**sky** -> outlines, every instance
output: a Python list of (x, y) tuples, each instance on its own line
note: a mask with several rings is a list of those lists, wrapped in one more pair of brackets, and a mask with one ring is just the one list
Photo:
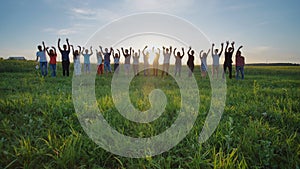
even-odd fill
[[(95, 34), (100, 29), (114, 21), (126, 16), (146, 12), (163, 13), (180, 18), (193, 25), (199, 29), (211, 43), (215, 43), (218, 48), (221, 42), (231, 41), (235, 41), (237, 47), (243, 44), (242, 53), (246, 59), (246, 63), (273, 63), (277, 62), (294, 63), (300, 63), (300, 9), (300, 0), (290, 0), (286, 1), (278, 0), (254, 0), (250, 1), (242, 0), (132, 0), (87, 0), (83, 1), (73, 0), (10, 0), (8, 1), (3, 1), (0, 7), (1, 26), (0, 29), (0, 57), (7, 58), (10, 56), (23, 56), (31, 60), (35, 59), (37, 47), (43, 41), (49, 46), (57, 46), (57, 39), (62, 38), (62, 45), (68, 37), (71, 44), (78, 45), (85, 45), (91, 36)], [(192, 46), (197, 52), (201, 50), (208, 50), (209, 46)], [(134, 23), (133, 27), (140, 27), (144, 23)], [(149, 20), (158, 26), (161, 25), (154, 20)], [(169, 28), (175, 30), (180, 29), (180, 25), (177, 27)], [(200, 64), (198, 56), (195, 63)]]

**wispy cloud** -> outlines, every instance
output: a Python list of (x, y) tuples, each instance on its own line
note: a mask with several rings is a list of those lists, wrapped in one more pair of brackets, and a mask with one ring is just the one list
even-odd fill
[(45, 32), (51, 33), (53, 34), (63, 36), (69, 35), (77, 33), (77, 31), (73, 28), (64, 28), (60, 29), (52, 28), (46, 28), (42, 31)]

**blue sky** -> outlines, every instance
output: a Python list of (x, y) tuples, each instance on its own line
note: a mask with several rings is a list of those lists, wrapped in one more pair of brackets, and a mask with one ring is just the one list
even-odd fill
[[(68, 37), (71, 43), (76, 45), (79, 44), (83, 45), (91, 35), (101, 27), (118, 18), (135, 13), (146, 12), (163, 12), (183, 18), (198, 27), (208, 37), (210, 41), (218, 44), (227, 40), (236, 41), (236, 47), (243, 45), (243, 54), (246, 58), (246, 62), (250, 63), (261, 62), (285, 62), (300, 63), (300, 39), (300, 13), (298, 8), (300, 7), (300, 1), (294, 0), (285, 1), (277, 0), (254, 0), (250, 1), (238, 0), (150, 0), (114, 0), (110, 1), (98, 0), (88, 0), (84, 1), (68, 0), (12, 0), (8, 1), (3, 1), (0, 7), (1, 18), (0, 37), (1, 35), (0, 48), (0, 57), (17, 56), (25, 56), (30, 59), (35, 59), (36, 46), (44, 40), (48, 46), (56, 46), (58, 37), (64, 39)], [(139, 26), (137, 22), (135, 26)]]

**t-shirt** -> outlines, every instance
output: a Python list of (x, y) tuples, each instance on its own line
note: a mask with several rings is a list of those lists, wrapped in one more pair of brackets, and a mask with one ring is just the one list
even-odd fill
[(162, 63), (166, 64), (169, 64), (170, 63), (170, 59), (171, 53), (167, 53), (165, 54), (164, 55), (164, 62)]
[(110, 63), (110, 57), (111, 53), (104, 53), (104, 61), (108, 63)]
[(84, 58), (84, 63), (86, 64), (90, 64), (90, 58), (91, 54), (83, 54)]
[(133, 57), (133, 64), (138, 65), (139, 63), (139, 57)]
[(239, 58), (237, 55), (236, 60), (236, 66), (244, 66), (245, 64), (245, 60), (243, 56), (239, 56)]
[(52, 64), (56, 64), (56, 60), (57, 54), (52, 54), (54, 55), (50, 55), (50, 62), (48, 63)]
[(101, 54), (97, 54), (97, 64), (100, 65), (102, 64), (102, 55)]
[(193, 55), (189, 55), (188, 62), (187, 60), (187, 65), (193, 65), (194, 63), (194, 56)]
[(115, 57), (114, 59), (114, 63), (117, 64), (119, 64), (119, 60), (120, 58), (119, 57)]
[(62, 61), (69, 61), (69, 55), (70, 51), (69, 50), (67, 51), (61, 50), (60, 53), (61, 51)]
[(224, 64), (231, 64), (232, 62), (232, 58), (233, 52), (225, 52), (225, 59)]
[(176, 59), (175, 62), (176, 65), (181, 65), (182, 64), (181, 61), (181, 57), (176, 56), (175, 59)]
[(145, 54), (147, 55), (144, 55), (144, 64), (147, 65), (149, 64), (148, 57), (149, 59), (149, 54)]
[(205, 66), (206, 68), (207, 66), (207, 57), (205, 56), (206, 57), (202, 57), (201, 60), (201, 65)]
[(123, 56), (125, 56), (125, 64), (130, 64), (131, 55), (128, 54)]
[(47, 62), (46, 54), (45, 51), (38, 51), (36, 54), (36, 56), (40, 58), (40, 60), (39, 58), (40, 62)]
[(219, 58), (220, 58), (218, 54), (215, 54), (212, 56), (213, 60), (213, 65), (215, 66), (219, 66)]

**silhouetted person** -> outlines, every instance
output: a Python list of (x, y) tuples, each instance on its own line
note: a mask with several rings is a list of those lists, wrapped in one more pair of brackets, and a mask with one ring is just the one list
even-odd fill
[(170, 48), (167, 48), (163, 47), (163, 54), (164, 58), (163, 65), (162, 78), (165, 72), (166, 72), (167, 77), (169, 72), (170, 59), (172, 52), (172, 48), (170, 45)]
[(65, 75), (69, 76), (69, 70), (70, 62), (69, 57), (70, 49), (70, 45), (68, 39), (66, 39), (67, 45), (64, 44), (63, 46), (63, 50), (61, 49), (60, 44), (61, 39), (59, 37), (58, 42), (58, 47), (62, 57), (62, 61), (63, 75), (64, 77)]
[(190, 46), (189, 49), (187, 53), (188, 55), (188, 59), (187, 64), (189, 68), (189, 72), (188, 76), (191, 77), (194, 70), (194, 51), (193, 49), (192, 51)]
[(245, 58), (241, 55), (241, 51), (239, 50), (244, 46), (240, 46), (237, 52), (236, 53), (236, 79), (239, 79), (239, 71), (241, 74), (241, 78), (244, 79), (244, 72)]
[(180, 76), (181, 76), (182, 59), (184, 55), (184, 48), (182, 48), (182, 54), (181, 56), (180, 52), (177, 52), (176, 54), (176, 49), (178, 48), (175, 48), (173, 52), (173, 56), (174, 55), (176, 60), (175, 61), (175, 77), (178, 72), (179, 77)]
[(229, 42), (229, 41), (226, 42), (225, 53), (225, 59), (223, 67), (223, 72), (222, 76), (224, 80), (225, 76), (227, 67), (229, 71), (229, 78), (232, 79), (232, 57), (234, 50), (234, 42), (231, 43), (231, 47), (228, 48)]

